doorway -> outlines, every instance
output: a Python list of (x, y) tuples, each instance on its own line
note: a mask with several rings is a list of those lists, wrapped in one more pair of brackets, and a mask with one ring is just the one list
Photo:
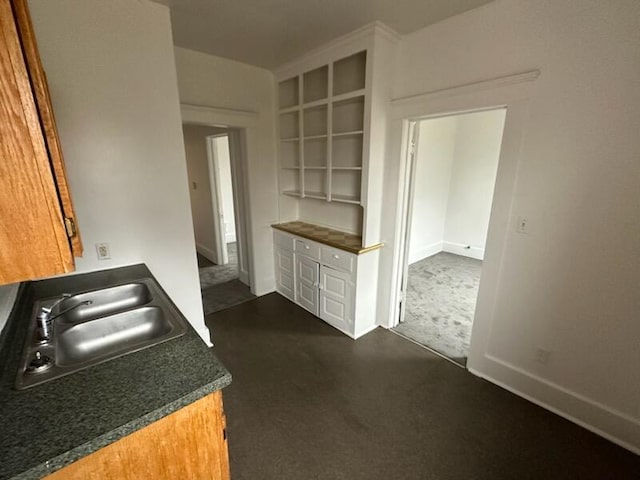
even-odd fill
[(398, 323), (392, 330), (462, 366), (466, 366), (482, 269), (506, 114), (505, 107), (491, 110), (420, 119), (412, 122), (410, 126), (409, 172), (407, 176), (408, 194), (402, 282), (402, 298)]
[(240, 136), (237, 130), (224, 127), (183, 124), (183, 130), (192, 214), (204, 314), (208, 315), (255, 298), (250, 290), (245, 231), (243, 227), (245, 223), (238, 158)]

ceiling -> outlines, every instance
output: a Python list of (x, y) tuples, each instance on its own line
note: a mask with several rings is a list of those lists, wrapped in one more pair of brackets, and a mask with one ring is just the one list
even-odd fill
[(271, 69), (283, 64), (331, 40), (376, 20), (381, 21), (401, 34), (405, 34), (487, 3), (493, 0), (153, 0), (170, 7), (174, 42), (178, 46), (195, 50)]

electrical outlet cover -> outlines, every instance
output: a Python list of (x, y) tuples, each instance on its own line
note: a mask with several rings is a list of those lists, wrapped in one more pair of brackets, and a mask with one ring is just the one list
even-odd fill
[(95, 245), (98, 260), (107, 260), (111, 258), (110, 255), (110, 251), (108, 243), (99, 243)]

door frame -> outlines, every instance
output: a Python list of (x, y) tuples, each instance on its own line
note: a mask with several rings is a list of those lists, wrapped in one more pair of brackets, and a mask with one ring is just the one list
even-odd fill
[(512, 214), (514, 189), (516, 184), (520, 155), (520, 150), (532, 87), (540, 72), (536, 70), (523, 73), (392, 100), (391, 105), (389, 149), (393, 157), (398, 157), (398, 176), (390, 282), (385, 287), (390, 289), (387, 323), (388, 329), (396, 325), (400, 319), (404, 262), (406, 257), (407, 215), (411, 169), (410, 158), (410, 124), (419, 120), (503, 108), (507, 109), (497, 173), (483, 265), (483, 280), (480, 285), (474, 318), (467, 369), (480, 370), (487, 354), (492, 321), (502, 267), (502, 254), (515, 221)]
[[(402, 227), (403, 234), (401, 247), (403, 251), (402, 257), (402, 268), (400, 286), (399, 314), (395, 326), (403, 322), (406, 308), (403, 308), (406, 301), (410, 251), (410, 239), (413, 226), (414, 196), (416, 191), (415, 186), (416, 178), (418, 146), (420, 137), (420, 126), (422, 122), (476, 113), (504, 110), (506, 116), (506, 107), (497, 107), (495, 108), (485, 108), (468, 112), (448, 114), (438, 114), (416, 119), (409, 120), (408, 127), (406, 168), (404, 189), (406, 193), (406, 199), (404, 197), (405, 211)], [(504, 126), (501, 134), (504, 135)], [(495, 178), (494, 180), (494, 192), (495, 190)], [(483, 247), (483, 250), (486, 246), (486, 241)], [(493, 210), (493, 202), (491, 206)]]
[(183, 124), (215, 127), (227, 129), (229, 144), (232, 174), (232, 180), (234, 184), (234, 204), (238, 253), (239, 280), (250, 287), (252, 293), (256, 295), (263, 293), (257, 291), (256, 286), (255, 260), (252, 255), (253, 233), (251, 226), (248, 169), (248, 155), (247, 146), (249, 134), (254, 134), (258, 117), (258, 112), (185, 104), (181, 104), (181, 115)]

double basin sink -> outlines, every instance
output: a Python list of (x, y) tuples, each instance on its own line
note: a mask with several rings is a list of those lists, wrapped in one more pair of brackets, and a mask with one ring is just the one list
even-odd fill
[[(15, 388), (22, 389), (43, 383), (183, 335), (187, 329), (185, 321), (153, 279), (147, 278), (137, 281), (79, 293), (37, 301), (32, 312)], [(38, 318), (44, 310), (50, 312), (50, 333), (44, 342)]]

